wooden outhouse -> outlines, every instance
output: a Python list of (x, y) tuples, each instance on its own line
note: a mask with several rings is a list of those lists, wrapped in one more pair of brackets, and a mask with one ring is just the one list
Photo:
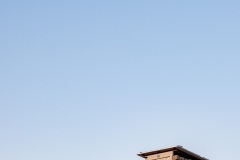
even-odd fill
[(141, 152), (137, 155), (143, 158), (145, 158), (145, 160), (208, 160), (207, 158), (201, 157), (201, 156), (186, 149), (181, 146), (176, 146), (172, 147), (166, 148), (163, 149), (146, 152), (143, 153)]

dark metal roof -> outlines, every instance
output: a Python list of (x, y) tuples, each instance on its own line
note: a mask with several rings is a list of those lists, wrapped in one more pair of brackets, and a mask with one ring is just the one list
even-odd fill
[(163, 149), (150, 151), (142, 153), (141, 151), (139, 154), (136, 154), (141, 157), (145, 158), (150, 155), (161, 153), (171, 151), (175, 151), (183, 153), (189, 156), (197, 159), (198, 160), (208, 160), (207, 158), (201, 157), (201, 156), (186, 149), (181, 146), (176, 146), (172, 147), (166, 148)]

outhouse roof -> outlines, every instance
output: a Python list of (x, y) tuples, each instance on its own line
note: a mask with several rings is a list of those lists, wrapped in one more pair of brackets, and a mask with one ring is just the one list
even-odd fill
[(161, 149), (151, 151), (145, 152), (141, 152), (138, 154), (137, 155), (141, 157), (146, 158), (147, 156), (156, 154), (170, 151), (174, 151), (181, 154), (188, 156), (186, 157), (190, 157), (194, 158), (198, 160), (208, 160), (207, 158), (203, 157), (201, 157), (201, 156), (186, 149), (181, 146), (177, 145), (179, 146), (175, 146)]

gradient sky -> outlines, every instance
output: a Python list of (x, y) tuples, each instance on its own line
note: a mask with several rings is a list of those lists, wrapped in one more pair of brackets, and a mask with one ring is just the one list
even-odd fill
[(140, 152), (176, 145), (182, 146), (212, 160), (240, 159), (239, 151), (240, 135), (240, 0), (234, 0), (135, 0), (37, 0), (0, 0), (0, 137), (0, 160), (142, 160), (135, 155)]

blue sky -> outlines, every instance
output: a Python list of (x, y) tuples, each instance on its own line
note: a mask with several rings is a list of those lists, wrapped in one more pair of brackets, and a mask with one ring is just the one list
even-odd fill
[(174, 145), (180, 145), (212, 160), (239, 159), (238, 151), (240, 140), (240, 82), (240, 46), (239, 42), (240, 32), (240, 1), (234, 0), (171, 1), (167, 0), (126, 0), (116, 1), (104, 0), (100, 1), (86, 0), (53, 1), (41, 0), (37, 1), (23, 0), (0, 0), (0, 7), (0, 38), (0, 159), (7, 160), (54, 160), (78, 159), (119, 160), (141, 160), (135, 155), (141, 151), (146, 151)]

